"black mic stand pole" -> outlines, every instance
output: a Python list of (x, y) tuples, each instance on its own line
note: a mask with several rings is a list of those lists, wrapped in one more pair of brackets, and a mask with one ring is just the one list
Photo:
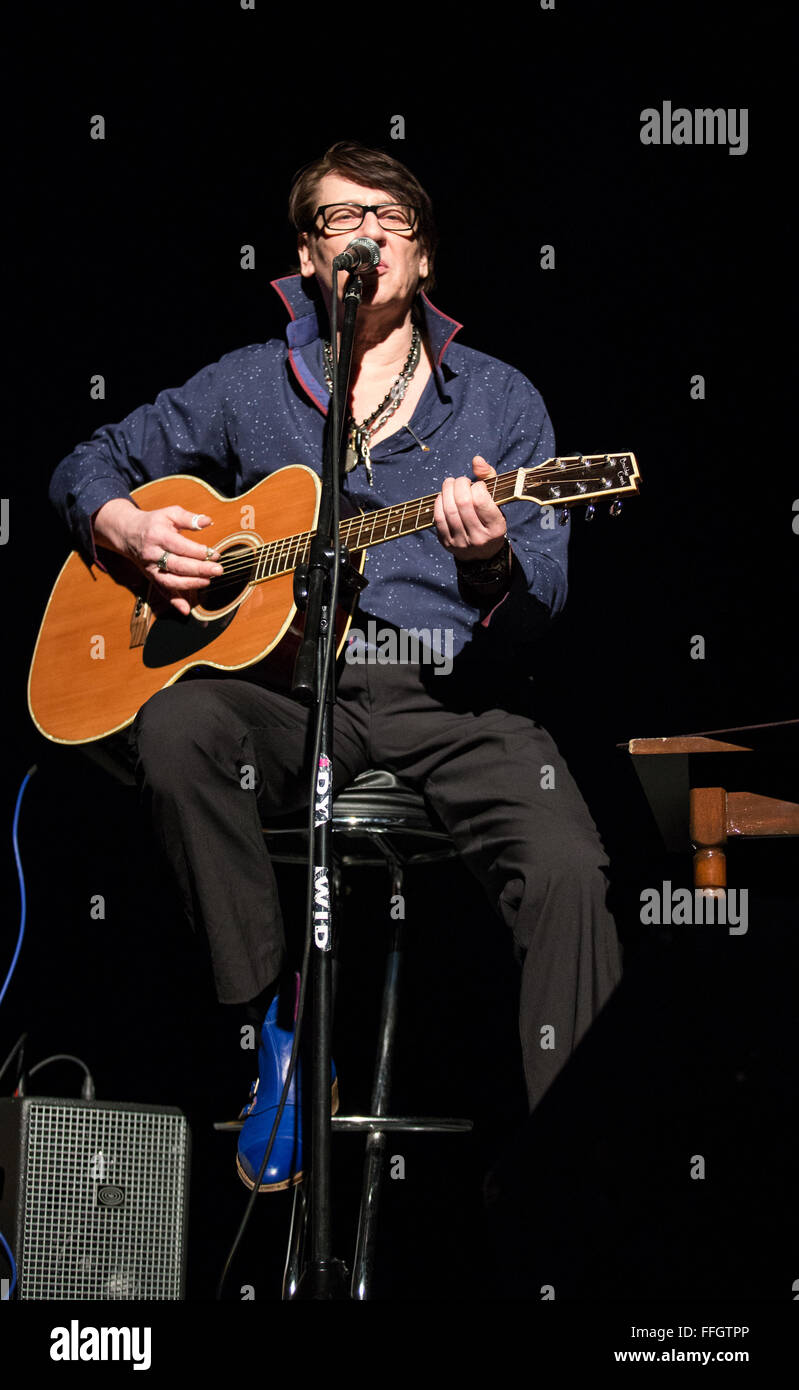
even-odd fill
[(342, 558), (340, 540), (340, 496), (342, 441), (356, 315), (363, 294), (360, 275), (350, 275), (345, 292), (341, 347), (337, 355), (337, 270), (332, 283), (331, 332), (333, 389), (323, 458), (322, 489), (316, 531), (310, 547), (307, 573), (299, 575), (297, 606), (307, 608), (304, 635), (296, 661), (292, 694), (314, 707), (322, 728), (318, 758), (312, 771), (313, 839), (309, 847), (313, 869), (313, 942), (311, 964), (313, 1008), (311, 1087), (311, 1147), (310, 1256), (299, 1282), (296, 1297), (307, 1299), (348, 1298), (347, 1272), (343, 1262), (332, 1257), (331, 1166), (331, 1072), (333, 907), (330, 889), (330, 810), (332, 803), (332, 763), (335, 684), (336, 611)]

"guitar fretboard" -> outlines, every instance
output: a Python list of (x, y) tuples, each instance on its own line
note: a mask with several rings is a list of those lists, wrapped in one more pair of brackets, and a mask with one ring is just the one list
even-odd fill
[[(623, 456), (599, 455), (555, 460), (533, 469), (515, 469), (485, 482), (494, 502), (501, 507), (515, 499), (540, 500), (542, 505), (560, 505), (566, 500), (588, 500), (590, 496), (636, 489), (637, 470), (634, 463), (629, 472)], [(339, 531), (341, 543), (352, 553), (429, 528), (434, 523), (434, 509), (438, 494), (431, 494), (387, 507), (380, 508), (341, 521)], [(260, 582), (292, 571), (299, 565), (308, 562), (314, 531), (307, 531), (268, 542), (254, 550), (233, 552), (221, 560), (225, 573), (241, 575), (244, 569), (250, 570), (250, 582)], [(618, 486), (618, 479), (618, 473), (623, 477), (623, 487)]]

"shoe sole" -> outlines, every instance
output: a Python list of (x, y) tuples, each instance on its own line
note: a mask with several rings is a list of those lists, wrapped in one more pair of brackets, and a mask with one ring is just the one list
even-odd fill
[[(281, 1190), (286, 1190), (303, 1182), (303, 1169), (289, 1178), (280, 1182), (272, 1184), (261, 1184), (258, 1188), (259, 1193), (273, 1192)], [(255, 1187), (255, 1183), (246, 1173), (241, 1166), (239, 1156), (237, 1152), (236, 1161), (236, 1171), (244, 1184), (251, 1192)], [(331, 1115), (336, 1115), (339, 1106), (338, 1079), (337, 1076), (332, 1085), (331, 1094)]]

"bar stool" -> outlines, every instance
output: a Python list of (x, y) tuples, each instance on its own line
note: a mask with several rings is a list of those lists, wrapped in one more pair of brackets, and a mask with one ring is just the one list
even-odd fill
[[(433, 824), (422, 796), (401, 783), (393, 773), (374, 769), (361, 774), (333, 800), (331, 826), (334, 897), (340, 899), (342, 872), (352, 868), (386, 866), (392, 900), (403, 895), (405, 869), (416, 865), (440, 862), (458, 857), (456, 849), (447, 833)], [(387, 1137), (393, 1132), (464, 1133), (472, 1130), (472, 1120), (390, 1115), (388, 1111), (399, 1008), (399, 989), (405, 940), (404, 918), (400, 913), (390, 923), (369, 1115), (334, 1115), (331, 1121), (332, 1133), (359, 1132), (367, 1136), (356, 1244), (350, 1286), (352, 1299), (365, 1301), (370, 1295), (374, 1274), (378, 1209), (383, 1188)], [(295, 1187), (283, 1288), (283, 1299), (294, 1298), (302, 1269), (302, 1249), (308, 1214), (304, 1183)], [(293, 826), (263, 829), (273, 862), (303, 864), (307, 863), (307, 832)]]

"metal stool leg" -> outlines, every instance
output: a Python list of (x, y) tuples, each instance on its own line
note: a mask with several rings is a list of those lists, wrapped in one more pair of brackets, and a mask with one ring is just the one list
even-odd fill
[(293, 1300), (296, 1296), (303, 1266), (303, 1257), (308, 1216), (306, 1191), (304, 1182), (294, 1187), (291, 1221), (284, 1272), (282, 1291), (283, 1301)]
[[(351, 1285), (351, 1297), (357, 1301), (369, 1298), (374, 1269), (377, 1217), (385, 1174), (386, 1133), (377, 1129), (367, 1135), (358, 1229)], [(378, 1047), (371, 1098), (371, 1114), (381, 1117), (387, 1113), (394, 1057), (394, 1047), (398, 1015), (399, 991), (405, 937), (404, 922), (401, 918), (394, 921), (390, 948), (387, 954), (378, 1037)], [(390, 861), (392, 873), (391, 897), (403, 894), (403, 868), (393, 855)]]
[[(388, 1109), (398, 1012), (398, 997), (405, 933), (402, 916), (390, 922), (392, 937), (386, 960), (370, 1115), (337, 1114), (331, 1118), (331, 1132), (363, 1133), (366, 1146), (356, 1248), (351, 1281), (351, 1298), (361, 1301), (370, 1296), (374, 1272), (377, 1216), (385, 1174), (386, 1140), (390, 1133), (468, 1133), (473, 1122), (465, 1119), (390, 1115)], [(431, 823), (423, 798), (399, 786), (391, 774), (370, 772), (363, 777), (371, 780), (368, 786), (359, 786), (360, 778), (334, 801), (333, 831), (345, 849), (334, 856), (333, 890), (338, 890), (341, 868), (387, 865), (391, 878), (392, 896), (402, 896), (404, 868), (454, 858), (457, 853), (448, 836)], [(303, 1271), (310, 1197), (305, 1183), (296, 1187), (283, 1284), (283, 1299), (295, 1299)], [(274, 862), (307, 864), (307, 852), (275, 851), (269, 846)], [(265, 833), (276, 837), (303, 834), (302, 827), (279, 827)], [(370, 847), (365, 856), (357, 841), (367, 839)], [(425, 847), (420, 853), (414, 846), (421, 837)], [(334, 947), (333, 995), (336, 991), (335, 951)], [(239, 1123), (216, 1128), (241, 1128)], [(355, 851), (346, 847), (354, 840)]]

